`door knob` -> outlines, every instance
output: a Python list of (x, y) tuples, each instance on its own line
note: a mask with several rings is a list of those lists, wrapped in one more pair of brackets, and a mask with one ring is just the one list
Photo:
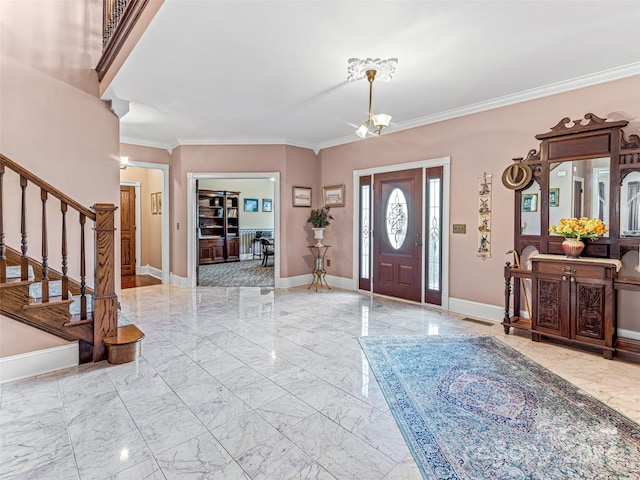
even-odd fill
[(415, 243), (416, 247), (418, 247), (422, 246), (422, 243), (418, 242)]
[(566, 281), (567, 279), (567, 277), (563, 275), (562, 278), (563, 281)]

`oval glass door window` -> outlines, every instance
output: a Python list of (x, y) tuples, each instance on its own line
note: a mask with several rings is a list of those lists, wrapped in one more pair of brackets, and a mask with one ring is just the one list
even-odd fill
[(406, 197), (400, 188), (394, 188), (389, 195), (386, 208), (386, 228), (389, 241), (392, 247), (397, 250), (401, 248), (406, 238), (408, 222), (408, 210)]

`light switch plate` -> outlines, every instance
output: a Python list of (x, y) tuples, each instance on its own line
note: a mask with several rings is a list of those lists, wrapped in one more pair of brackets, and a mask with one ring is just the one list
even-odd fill
[(453, 224), (453, 234), (466, 234), (466, 224)]

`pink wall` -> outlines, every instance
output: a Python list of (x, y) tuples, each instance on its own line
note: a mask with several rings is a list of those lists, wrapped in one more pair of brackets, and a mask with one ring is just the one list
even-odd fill
[(294, 222), (305, 222), (308, 209), (292, 209), (291, 190), (292, 185), (312, 185), (318, 181), (317, 158), (310, 150), (280, 145), (250, 145), (246, 146), (180, 146), (174, 150), (170, 170), (171, 222), (171, 272), (179, 276), (187, 277), (187, 173), (281, 172), (280, 196), (282, 205), (281, 227), (283, 232), (287, 232), (286, 238), (282, 238), (281, 276), (286, 277), (309, 271), (300, 255), (306, 245), (305, 237), (293, 235), (289, 232), (289, 228), (295, 229)]
[(122, 143), (120, 145), (120, 155), (129, 157), (130, 161), (144, 162), (149, 163), (164, 164), (169, 165), (171, 162), (172, 156), (166, 149), (148, 147)]
[[(1, 152), (85, 206), (101, 203), (119, 204), (118, 184), (119, 180), (118, 156), (119, 146), (119, 132), (118, 119), (98, 97), (97, 73), (93, 70), (101, 52), (101, 0), (59, 3), (47, 0), (13, 1), (0, 1), (0, 148)], [(30, 254), (37, 258), (40, 247), (40, 228), (36, 219), (29, 227)], [(70, 274), (76, 279), (78, 236), (69, 234)], [(52, 267), (58, 268), (60, 247), (57, 233), (50, 233), (50, 259)], [(59, 202), (50, 202), (52, 232), (59, 228)], [(5, 216), (6, 230), (15, 230), (18, 220), (18, 214)], [(76, 212), (68, 215), (69, 224), (78, 223)], [(18, 197), (6, 195), (5, 203), (19, 202)], [(91, 225), (87, 225), (87, 238), (92, 236)], [(93, 284), (92, 269), (87, 278)], [(94, 24), (95, 28), (77, 28)], [(116, 256), (119, 263), (119, 250), (116, 246)], [(29, 212), (38, 212), (36, 205)], [(88, 267), (93, 263), (88, 255)], [(10, 239), (10, 246), (17, 247)], [(119, 277), (115, 286), (119, 289)]]
[[(337, 261), (331, 274), (351, 278), (353, 261), (351, 257), (353, 210), (352, 174), (353, 170), (451, 156), (450, 222), (467, 224), (467, 235), (450, 235), (450, 297), (494, 305), (503, 305), (503, 265), (510, 258), (504, 253), (513, 247), (514, 194), (502, 186), (500, 176), (513, 157), (524, 157), (530, 149), (538, 149), (539, 143), (533, 136), (546, 131), (564, 117), (580, 120), (587, 111), (612, 120), (625, 119), (631, 121), (625, 132), (637, 134), (640, 129), (640, 76), (630, 78), (552, 96), (392, 134), (322, 150), (320, 154), (321, 184), (326, 185), (346, 183), (346, 208), (333, 208), (334, 221), (326, 234), (327, 242), (340, 246), (331, 253)], [(477, 195), (478, 177), (485, 172), (494, 175), (492, 230), (492, 258), (484, 261), (476, 256), (477, 242)]]

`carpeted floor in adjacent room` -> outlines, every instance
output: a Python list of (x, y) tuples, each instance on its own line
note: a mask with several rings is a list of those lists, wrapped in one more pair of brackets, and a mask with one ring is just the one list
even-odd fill
[(262, 260), (245, 260), (238, 262), (233, 262), (199, 266), (199, 286), (239, 287), (241, 286), (252, 287), (274, 287), (274, 270), (272, 259), (269, 260), (268, 266), (262, 266)]

